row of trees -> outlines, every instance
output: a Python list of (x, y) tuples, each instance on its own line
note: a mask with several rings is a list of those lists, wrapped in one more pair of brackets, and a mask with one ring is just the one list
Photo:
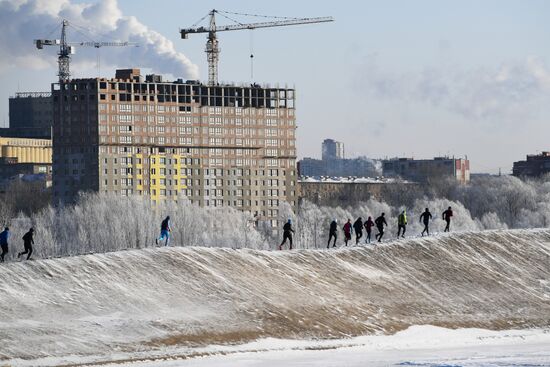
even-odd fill
[[(241, 212), (231, 208), (199, 208), (186, 201), (153, 203), (140, 197), (124, 197), (101, 194), (84, 194), (76, 205), (56, 208), (30, 198), (27, 193), (28, 206), (24, 206), (24, 200), (18, 200), (1, 214), (3, 222), (12, 228), (12, 247), (17, 245), (25, 231), (32, 226), (36, 229), (36, 257), (51, 257), (120, 250), (153, 246), (158, 233), (161, 220), (168, 214), (172, 219), (172, 246), (202, 246), (265, 249), (274, 249), (280, 240), (267, 222), (257, 221), (250, 213)], [(399, 185), (385, 191), (383, 200), (374, 200), (335, 207), (319, 206), (303, 201), (295, 214), (287, 204), (278, 209), (281, 223), (292, 217), (295, 225), (295, 242), (297, 248), (326, 248), (329, 223), (335, 218), (343, 225), (345, 220), (378, 215), (385, 211), (389, 225), (387, 238), (394, 237), (393, 231), (397, 226), (397, 215), (403, 209), (407, 210), (409, 217), (408, 235), (417, 235), (423, 230), (418, 218), (426, 207), (430, 208), (436, 219), (432, 222), (432, 232), (442, 231), (444, 225), (440, 214), (450, 205), (455, 213), (451, 229), (455, 231), (514, 228), (545, 227), (550, 223), (550, 178), (546, 177), (538, 180), (523, 181), (511, 176), (478, 178), (468, 185), (460, 185), (451, 181), (435, 183), (423, 186)], [(5, 201), (11, 195), (5, 194)], [(18, 196), (14, 194), (10, 200)]]

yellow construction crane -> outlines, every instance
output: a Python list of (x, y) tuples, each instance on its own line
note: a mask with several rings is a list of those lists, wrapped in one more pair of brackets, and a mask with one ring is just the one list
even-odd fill
[[(316, 23), (331, 22), (335, 19), (332, 17), (298, 18), (284, 17), (278, 17), (230, 12), (213, 9), (190, 28), (180, 29), (180, 34), (182, 39), (188, 39), (188, 34), (195, 33), (208, 33), (208, 36), (205, 51), (207, 55), (208, 69), (208, 85), (214, 85), (218, 83), (218, 66), (220, 49), (218, 45), (217, 32), (264, 28)], [(277, 18), (281, 20), (274, 21), (250, 23), (242, 23), (230, 17), (230, 15), (251, 16), (266, 18)], [(217, 26), (215, 18), (216, 13), (234, 22), (235, 24), (221, 26)], [(202, 26), (196, 27), (198, 23), (202, 22), (206, 17), (210, 17), (208, 26)]]
[(63, 20), (61, 26), (61, 39), (40, 39), (34, 40), (34, 43), (38, 49), (43, 49), (44, 46), (59, 46), (58, 59), (58, 74), (60, 83), (67, 82), (70, 78), (70, 61), (71, 55), (75, 53), (75, 46), (86, 47), (93, 47), (98, 48), (106, 46), (137, 46), (137, 43), (129, 42), (99, 42), (95, 41), (75, 42), (67, 42), (67, 28), (69, 25), (69, 20)]

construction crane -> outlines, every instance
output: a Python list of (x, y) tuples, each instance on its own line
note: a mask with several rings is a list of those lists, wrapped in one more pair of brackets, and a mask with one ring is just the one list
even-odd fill
[(75, 42), (67, 42), (67, 28), (69, 24), (68, 20), (63, 20), (61, 30), (61, 39), (40, 39), (34, 40), (37, 49), (42, 49), (46, 46), (59, 46), (58, 59), (58, 74), (60, 83), (69, 81), (70, 77), (70, 61), (71, 57), (75, 52), (75, 46), (86, 47), (93, 47), (98, 48), (106, 46), (137, 46), (137, 43), (127, 42), (99, 42), (95, 41)]
[[(235, 13), (213, 9), (190, 28), (180, 29), (180, 34), (182, 39), (188, 39), (188, 34), (197, 33), (208, 33), (206, 47), (205, 51), (207, 55), (208, 69), (208, 85), (216, 85), (218, 82), (218, 66), (220, 49), (218, 45), (217, 32), (241, 30), (251, 30), (259, 28), (265, 28), (306, 24), (329, 22), (334, 21), (333, 17), (298, 18), (280, 17), (271, 17), (258, 15)], [(241, 23), (227, 16), (227, 14), (243, 15), (248, 16), (257, 16), (265, 18), (278, 18), (284, 20), (266, 22), (246, 23)], [(215, 17), (216, 13), (236, 23), (231, 25), (217, 26)], [(210, 17), (208, 27), (194, 27), (208, 16)]]

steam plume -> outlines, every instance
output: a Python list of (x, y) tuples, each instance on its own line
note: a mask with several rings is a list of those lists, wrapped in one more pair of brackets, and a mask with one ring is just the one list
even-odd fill
[[(64, 18), (89, 30), (87, 34), (95, 40), (114, 40), (136, 42), (140, 47), (122, 47), (113, 52), (102, 52), (102, 62), (121, 67), (139, 67), (150, 68), (153, 72), (188, 78), (198, 78), (198, 68), (182, 53), (175, 50), (173, 42), (159, 33), (149, 28), (133, 16), (123, 14), (118, 5), (117, 0), (105, 0), (95, 3), (77, 3), (70, 0), (14, 0), (12, 1), (0, 1), (0, 21), (2, 28), (0, 35), (0, 46), (3, 50), (0, 56), (0, 74), (15, 66), (36, 69), (42, 69), (55, 66), (56, 58), (49, 53), (37, 51), (32, 43), (33, 39), (41, 38), (58, 39), (59, 35), (57, 29), (52, 33), (55, 24), (59, 24)], [(95, 63), (94, 55), (79, 49), (77, 61), (80, 65)], [(72, 32), (69, 41), (89, 41)]]

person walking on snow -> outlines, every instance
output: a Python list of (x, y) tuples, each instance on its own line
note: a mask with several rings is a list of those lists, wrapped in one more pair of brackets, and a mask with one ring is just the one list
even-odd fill
[(28, 254), (27, 256), (27, 260), (30, 260), (30, 258), (33, 252), (33, 248), (32, 245), (34, 244), (33, 233), (34, 235), (34, 230), (35, 229), (31, 228), (29, 230), (22, 238), (24, 242), (24, 252), (22, 252), (18, 253), (18, 258), (22, 256), (23, 255)]
[(351, 219), (348, 219), (348, 220), (343, 227), (344, 234), (345, 238), (345, 246), (347, 246), (349, 240), (351, 240), (351, 234), (352, 228)]
[(327, 247), (328, 248), (330, 248), (330, 243), (332, 238), (334, 238), (333, 245), (333, 247), (336, 247), (337, 235), (337, 228), (338, 230), (337, 223), (337, 219), (333, 219), (333, 220), (330, 225), (329, 236)]
[(356, 234), (356, 244), (358, 244), (360, 239), (363, 235), (363, 224), (362, 217), (360, 217), (354, 222), (353, 226)]
[(387, 223), (385, 219), (385, 213), (382, 213), (375, 221), (375, 223), (377, 227), (378, 232), (380, 232), (374, 237), (379, 241), (377, 242), (381, 242), (382, 238), (384, 234), (384, 225), (388, 226), (387, 225)]
[(448, 232), (450, 231), (450, 227), (451, 217), (453, 216), (453, 212), (450, 206), (449, 206), (447, 210), (442, 213), (442, 216), (443, 218), (446, 222), (446, 226), (444, 232)]
[(5, 226), (4, 232), (3, 230), (0, 234), (0, 246), (2, 251), (0, 255), (0, 262), (4, 262), (4, 258), (5, 256), (8, 252), (8, 240), (10, 235), (9, 228)]
[(288, 219), (287, 223), (283, 226), (283, 240), (279, 247), (279, 250), (282, 250), (282, 246), (285, 244), (287, 239), (289, 240), (290, 245), (289, 249), (292, 250), (293, 243), (292, 234), (294, 231), (292, 228), (292, 223), (291, 219)]
[[(407, 221), (406, 211), (404, 209), (398, 217), (398, 231), (397, 235), (398, 239), (400, 236), (400, 234), (403, 239), (405, 236)], [(403, 231), (401, 234), (401, 230), (403, 230)]]
[(372, 220), (371, 216), (369, 216), (367, 220), (364, 224), (364, 226), (366, 230), (367, 235), (366, 236), (366, 243), (370, 243), (371, 241), (371, 237), (372, 227), (373, 227), (375, 223)]
[(429, 210), (430, 209), (426, 208), (424, 213), (420, 216), (420, 221), (423, 222), (424, 226), (424, 229), (421, 234), (423, 237), (426, 232), (429, 237), (429, 222), (431, 218), (432, 220), (432, 215)]
[(167, 216), (161, 223), (161, 229), (160, 236), (156, 241), (157, 246), (159, 242), (165, 239), (165, 246), (168, 246), (170, 235), (171, 230), (170, 221), (170, 216)]

